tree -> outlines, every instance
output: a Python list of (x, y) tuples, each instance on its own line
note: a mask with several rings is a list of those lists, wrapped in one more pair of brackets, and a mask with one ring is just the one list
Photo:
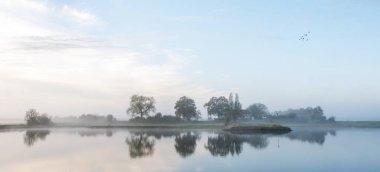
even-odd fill
[(221, 119), (224, 119), (229, 110), (229, 104), (228, 99), (223, 96), (219, 96), (221, 97), (213, 97), (208, 101), (210, 102), (205, 103), (204, 106), (206, 109), (209, 116), (216, 116)]
[(239, 98), (237, 92), (235, 95), (235, 100), (232, 93), (230, 93), (229, 98), (228, 105), (229, 103), (228, 111), (226, 112), (225, 121), (225, 125), (229, 125), (231, 121), (235, 121), (240, 117), (242, 112), (241, 105), (239, 101)]
[(155, 117), (158, 118), (162, 118), (162, 116), (163, 116), (161, 112), (159, 112), (155, 114)]
[(197, 118), (199, 112), (197, 111), (196, 106), (194, 100), (185, 96), (183, 96), (177, 101), (174, 108), (175, 108), (175, 114), (178, 118), (179, 117), (189, 120), (188, 121), (192, 118)]
[(266, 115), (268, 114), (268, 110), (267, 106), (261, 103), (256, 103), (251, 105), (245, 110), (247, 111), (249, 116), (253, 117), (255, 119), (261, 119)]
[(235, 95), (235, 99), (233, 99), (233, 96), (231, 92), (230, 95), (230, 106), (231, 110), (230, 108), (231, 118), (234, 122), (235, 121), (241, 116), (242, 112), (242, 108), (241, 104), (239, 100), (239, 97), (237, 93)]
[(240, 116), (242, 112), (241, 107), (241, 103), (240, 105), (238, 94), (235, 94), (235, 100), (233, 94), (231, 93), (228, 99), (222, 96), (218, 98), (216, 97), (212, 97), (209, 102), (207, 102), (204, 106), (207, 110), (209, 116), (213, 116), (212, 115), (216, 116), (225, 120), (225, 125), (228, 125), (231, 121), (235, 121)]
[(328, 120), (328, 122), (333, 123), (337, 122), (335, 121), (335, 117), (329, 117)]
[(110, 123), (113, 122), (115, 119), (112, 114), (108, 114), (106, 118), (108, 120), (106, 121)]
[(31, 109), (27, 111), (25, 116), (25, 120), (28, 126), (29, 125), (47, 125), (51, 124), (51, 120), (46, 113), (45, 113), (41, 115), (35, 110), (37, 109)]
[(131, 97), (130, 106), (127, 110), (127, 114), (131, 114), (132, 116), (139, 115), (140, 117), (147, 116), (148, 116), (150, 112), (155, 112), (156, 108), (155, 107), (155, 100), (153, 97), (149, 97), (137, 95), (134, 95)]
[(37, 109), (31, 109), (26, 112), (25, 120), (27, 123), (27, 125), (37, 125), (38, 123), (38, 119), (39, 113), (35, 110)]

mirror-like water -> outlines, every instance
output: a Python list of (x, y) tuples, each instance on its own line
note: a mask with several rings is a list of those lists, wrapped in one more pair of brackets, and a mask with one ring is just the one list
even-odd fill
[(380, 171), (380, 164), (378, 158), (380, 154), (380, 129), (343, 129), (339, 130), (305, 129), (296, 129), (290, 133), (284, 134), (233, 134), (214, 130), (191, 130), (125, 129), (36, 129), (30, 130), (0, 131), (1, 146), (0, 155), (0, 171), (15, 171), (19, 172), (28, 171), (36, 171), (40, 172), (49, 171), (91, 172), (97, 171), (207, 171), (317, 171)]

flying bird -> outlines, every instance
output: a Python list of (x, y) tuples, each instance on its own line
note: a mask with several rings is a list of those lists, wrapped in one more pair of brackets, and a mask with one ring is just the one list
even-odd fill
[(299, 38), (300, 41), (308, 41), (309, 39), (310, 31), (309, 31), (306, 33), (301, 35)]

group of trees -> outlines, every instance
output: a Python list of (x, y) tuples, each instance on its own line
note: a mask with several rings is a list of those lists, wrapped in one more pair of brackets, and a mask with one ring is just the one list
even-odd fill
[[(212, 97), (204, 106), (207, 110), (209, 116), (215, 116), (220, 119), (224, 119), (227, 124), (237, 119), (241, 116), (242, 112), (241, 107), (242, 109), (241, 103), (240, 105), (238, 94), (235, 94), (235, 98), (231, 92), (229, 99), (222, 96), (220, 97)], [(138, 95), (133, 95), (130, 102), (130, 106), (127, 110), (127, 114), (129, 114), (133, 117), (139, 116), (131, 120), (134, 121), (142, 120), (144, 116), (149, 116), (150, 112), (155, 112), (155, 100), (153, 97), (149, 97)], [(176, 117), (189, 121), (193, 119), (200, 119), (200, 112), (197, 108), (194, 100), (188, 97), (183, 96), (176, 102), (174, 108)], [(161, 114), (148, 119), (158, 119), (162, 116)]]
[(105, 116), (93, 114), (83, 114), (78, 118), (79, 122), (110, 122), (108, 123), (115, 121), (117, 120), (112, 116), (114, 115), (109, 114)]
[(212, 97), (208, 102), (204, 104), (205, 109), (206, 107), (207, 112), (210, 117), (213, 116), (219, 119), (223, 119), (224, 120), (226, 125), (227, 125), (232, 121), (234, 121), (241, 117), (242, 112), (242, 108), (241, 104), (239, 100), (238, 94), (235, 94), (235, 98), (232, 93), (231, 93), (228, 100), (225, 96), (216, 97)]
[[(188, 121), (192, 119), (197, 119), (200, 117), (200, 113), (197, 109), (194, 100), (188, 97), (184, 96), (183, 95), (176, 103), (174, 108), (175, 110), (175, 114), (177, 118), (173, 118), (168, 116), (169, 115), (162, 116), (161, 112), (157, 113), (154, 117), (147, 118), (147, 120), (156, 121), (163, 121), (168, 120), (175, 121), (178, 119), (184, 119)], [(130, 106), (127, 110), (127, 114), (128, 114), (132, 115), (132, 117), (138, 117), (131, 120), (133, 121), (142, 121), (144, 120), (144, 116), (149, 116), (150, 113), (156, 111), (155, 104), (155, 99), (152, 97), (148, 97), (140, 95), (133, 95), (130, 102)]]
[(153, 131), (146, 132), (142, 131), (132, 131), (131, 136), (127, 137), (125, 141), (129, 148), (129, 153), (131, 158), (139, 158), (147, 156), (151, 156), (154, 152), (155, 140), (164, 137), (174, 137), (175, 142), (174, 147), (176, 151), (181, 157), (185, 158), (191, 155), (195, 152), (197, 141), (200, 137), (198, 133), (192, 132), (186, 132), (184, 133), (176, 131), (161, 131), (157, 132)]
[[(318, 106), (314, 108), (308, 107), (309, 108), (294, 109), (296, 110), (291, 109), (286, 111), (278, 111), (274, 113), (270, 113), (266, 105), (261, 103), (256, 103), (249, 105), (246, 109), (242, 109), (238, 94), (233, 95), (231, 92), (228, 99), (224, 96), (216, 97), (212, 97), (209, 101), (204, 104), (204, 106), (210, 119), (224, 120), (225, 124), (227, 125), (238, 119), (273, 120), (285, 120), (301, 122), (335, 122), (335, 118), (331, 117), (327, 119), (323, 114), (322, 108)], [(149, 97), (138, 95), (133, 95), (130, 102), (130, 106), (127, 110), (127, 113), (132, 115), (132, 117), (139, 116), (139, 118), (131, 119), (136, 121), (141, 120), (145, 120), (144, 116), (149, 116), (150, 112), (155, 112), (155, 100), (153, 97)], [(191, 120), (200, 118), (200, 112), (197, 108), (193, 99), (183, 96), (174, 105), (176, 119), (181, 119), (189, 121)], [(164, 122), (163, 117), (161, 113), (158, 115), (146, 118), (152, 121), (157, 121)]]
[(291, 109), (284, 111), (276, 111), (274, 114), (267, 116), (271, 119), (294, 121), (303, 122), (335, 122), (335, 118), (331, 117), (327, 118), (324, 114), (324, 113), (323, 109), (319, 106), (313, 108), (311, 107), (296, 109)]
[(111, 123), (118, 120), (111, 114), (106, 115), (90, 114), (83, 114), (79, 116), (57, 117), (54, 117), (53, 120), (54, 122), (65, 123), (107, 123)]
[(37, 125), (48, 125), (52, 123), (50, 117), (45, 113), (41, 114), (35, 109), (31, 109), (27, 111), (25, 116), (25, 120), (27, 124), (28, 125), (32, 125), (30, 126)]

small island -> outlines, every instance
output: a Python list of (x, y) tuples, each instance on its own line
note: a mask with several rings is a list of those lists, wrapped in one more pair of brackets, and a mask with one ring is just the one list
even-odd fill
[(290, 127), (274, 124), (269, 124), (251, 125), (244, 125), (238, 124), (240, 125), (232, 125), (224, 127), (223, 131), (227, 131), (235, 133), (287, 133), (292, 131)]

